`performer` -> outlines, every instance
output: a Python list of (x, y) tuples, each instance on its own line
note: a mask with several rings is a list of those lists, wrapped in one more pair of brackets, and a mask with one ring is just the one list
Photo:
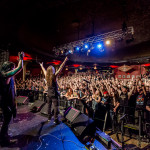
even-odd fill
[(49, 66), (46, 71), (44, 67), (43, 68), (43, 63), (40, 63), (40, 65), (43, 71), (47, 82), (48, 90), (47, 96), (48, 108), (48, 120), (51, 120), (52, 115), (51, 112), (51, 107), (53, 102), (54, 108), (54, 119), (55, 119), (54, 123), (59, 124), (58, 115), (58, 95), (59, 97), (57, 83), (56, 78), (59, 73), (60, 73), (63, 68), (65, 64), (68, 59), (68, 57), (66, 57), (64, 61), (59, 68), (57, 72), (55, 72), (55, 70), (53, 66)]
[(17, 68), (15, 68), (15, 64), (11, 62), (7, 61), (8, 62), (4, 62), (1, 68), (0, 73), (1, 95), (2, 99), (1, 100), (1, 105), (3, 113), (4, 120), (3, 123), (0, 134), (0, 140), (1, 146), (7, 146), (12, 143), (8, 135), (8, 126), (11, 120), (12, 116), (13, 116), (14, 119), (16, 116), (16, 112), (15, 95), (14, 78), (14, 76), (20, 72), (23, 66), (23, 61), (24, 53), (22, 52), (17, 54), (19, 55), (19, 62)]

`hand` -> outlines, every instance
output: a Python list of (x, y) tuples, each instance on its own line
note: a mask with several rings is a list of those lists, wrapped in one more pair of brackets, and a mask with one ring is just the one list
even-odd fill
[(104, 101), (101, 101), (102, 104), (104, 104)]
[(20, 60), (24, 60), (23, 59), (25, 55), (24, 54), (24, 52), (19, 52), (18, 55)]
[(43, 62), (41, 63), (39, 62), (40, 65), (43, 66)]
[(116, 108), (114, 108), (113, 111), (116, 112)]

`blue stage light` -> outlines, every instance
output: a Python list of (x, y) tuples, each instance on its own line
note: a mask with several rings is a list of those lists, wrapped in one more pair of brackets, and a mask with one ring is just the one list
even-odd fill
[(97, 44), (97, 48), (101, 49), (102, 48), (102, 44), (98, 43), (100, 44)]
[(80, 50), (80, 47), (76, 47), (75, 50), (78, 51)]

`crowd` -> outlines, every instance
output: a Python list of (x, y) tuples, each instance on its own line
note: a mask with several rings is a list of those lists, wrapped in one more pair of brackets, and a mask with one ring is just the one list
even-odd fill
[[(80, 107), (81, 111), (82, 111), (91, 117), (96, 117), (102, 115), (105, 111), (109, 112), (111, 120), (114, 114), (126, 114), (133, 117), (128, 117), (130, 122), (134, 122), (135, 111), (140, 110), (143, 112), (142, 115), (144, 121), (150, 122), (150, 80), (144, 76), (143, 78), (123, 80), (108, 76), (106, 74), (96, 73), (89, 73), (85, 72), (83, 73), (77, 73), (70, 75), (59, 77), (57, 79), (60, 95), (61, 98), (67, 102), (67, 106), (71, 105), (74, 107), (79, 108), (80, 105), (84, 107)], [(34, 94), (34, 99), (38, 99), (41, 93), (43, 100), (43, 92), (45, 93), (47, 89), (45, 79), (34, 78), (32, 79), (28, 79), (24, 81), (16, 79), (16, 83), (17, 91), (18, 95), (26, 95), (27, 91), (29, 96), (33, 95), (28, 91), (32, 91)]]
[(17, 79), (15, 80), (16, 86), (16, 92), (17, 96), (28, 96), (31, 103), (32, 102), (35, 100), (39, 99), (43, 100), (43, 97), (45, 100), (44, 96), (44, 92), (45, 93), (47, 89), (46, 88), (46, 83), (44, 78), (41, 78), (35, 77), (33, 78), (27, 79), (24, 81), (20, 78), (21, 79)]
[(103, 76), (103, 74), (99, 73), (89, 73), (85, 72), (87, 73), (79, 73), (59, 78), (58, 77), (58, 82), (60, 90), (61, 96), (66, 97), (66, 98), (70, 103), (71, 104), (75, 106), (79, 103), (84, 106), (84, 113), (86, 113), (90, 116), (92, 117), (105, 116), (106, 111), (110, 114), (110, 118), (114, 121), (114, 115), (122, 114), (126, 114), (128, 117), (128, 121), (134, 123), (135, 112), (137, 111), (141, 111), (142, 113), (142, 121), (146, 122), (150, 122), (150, 80), (146, 77), (136, 79), (124, 80), (120, 80), (116, 78)]

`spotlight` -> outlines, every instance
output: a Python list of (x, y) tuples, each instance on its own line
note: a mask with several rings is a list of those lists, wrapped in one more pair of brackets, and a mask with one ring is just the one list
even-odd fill
[(78, 51), (80, 50), (80, 47), (75, 47), (75, 50)]
[(79, 69), (82, 70), (82, 66), (81, 65)]
[(102, 48), (102, 44), (98, 43), (100, 44), (97, 44), (97, 48), (101, 49)]
[(110, 45), (110, 40), (106, 40), (105, 44), (108, 45)]
[(97, 68), (95, 65), (94, 67), (95, 71)]
[(90, 48), (87, 52), (87, 57), (91, 51)]
[(89, 45), (87, 44), (85, 44), (84, 47), (85, 49), (89, 49)]
[(69, 53), (72, 54), (73, 54), (73, 50), (69, 50)]
[(63, 52), (65, 51), (61, 50), (61, 54), (65, 53)]

